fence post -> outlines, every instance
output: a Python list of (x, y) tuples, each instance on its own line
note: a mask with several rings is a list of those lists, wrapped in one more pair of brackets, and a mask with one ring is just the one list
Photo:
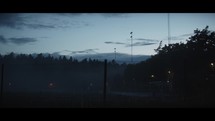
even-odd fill
[(3, 78), (4, 74), (4, 64), (2, 64), (1, 73), (1, 90), (0, 95), (1, 105), (3, 102), (3, 85), (4, 85), (3, 81), (4, 77)]
[(103, 94), (104, 98), (103, 96), (104, 106), (106, 105), (106, 88), (107, 84), (106, 86), (107, 82), (107, 60), (105, 58), (104, 67), (104, 83)]

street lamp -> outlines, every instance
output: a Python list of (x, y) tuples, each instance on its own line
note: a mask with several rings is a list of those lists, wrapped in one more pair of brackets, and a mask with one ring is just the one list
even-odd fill
[(154, 78), (154, 75), (152, 73), (151, 78)]
[(212, 61), (210, 64), (213, 71), (214, 71), (214, 63)]
[(214, 67), (214, 63), (211, 63), (211, 66)]

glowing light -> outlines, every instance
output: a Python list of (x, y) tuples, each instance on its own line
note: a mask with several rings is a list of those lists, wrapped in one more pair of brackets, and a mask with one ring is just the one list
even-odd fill
[(167, 83), (171, 82), (169, 81), (168, 79)]
[(172, 73), (170, 72), (172, 71), (168, 71), (168, 74)]
[(152, 78), (154, 78), (154, 75), (151, 75)]
[(214, 66), (213, 62), (212, 64), (211, 62), (211, 66)]
[(54, 88), (55, 84), (54, 86), (54, 82), (53, 84), (52, 82), (48, 84), (49, 89), (50, 88)]
[(53, 86), (53, 83), (49, 83), (49, 86)]

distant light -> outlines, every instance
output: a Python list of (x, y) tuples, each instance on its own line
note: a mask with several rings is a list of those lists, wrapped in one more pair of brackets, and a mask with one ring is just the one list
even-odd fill
[(93, 83), (90, 83), (90, 86), (93, 86)]
[(52, 82), (48, 84), (49, 89), (50, 88), (53, 88), (54, 86), (54, 82), (53, 84)]
[(211, 62), (211, 66), (214, 66), (213, 62), (212, 64)]
[(171, 82), (169, 81), (168, 79), (167, 83)]
[(154, 78), (154, 75), (151, 75), (152, 78)]
[(172, 73), (170, 72), (172, 71), (168, 71), (168, 74)]
[(50, 83), (49, 86), (53, 86), (53, 83)]

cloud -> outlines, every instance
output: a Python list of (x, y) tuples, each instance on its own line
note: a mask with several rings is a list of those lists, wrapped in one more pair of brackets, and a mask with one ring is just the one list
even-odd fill
[(107, 41), (103, 43), (108, 44), (122, 44), (122, 45), (126, 43), (119, 42), (115, 42)]
[[(132, 46), (143, 46), (156, 44), (158, 43), (146, 42), (135, 42), (134, 44), (133, 42)], [(126, 47), (131, 47), (131, 45), (131, 44), (127, 44)]]
[[(132, 46), (146, 46), (146, 45), (153, 45), (153, 44), (157, 44), (159, 42), (159, 40), (155, 40), (155, 39), (147, 39), (147, 38), (135, 38), (134, 40), (136, 40), (140, 42), (136, 42), (132, 44)], [(131, 44), (126, 44), (126, 47), (131, 47)], [(140, 41), (141, 41), (141, 42)]]
[(94, 49), (88, 49), (80, 51), (71, 51), (71, 54), (80, 54), (87, 53), (88, 54), (97, 53), (96, 50), (100, 50), (96, 48)]
[(25, 37), (27, 38), (9, 38), (10, 42), (18, 45), (29, 43), (39, 41), (37, 39), (33, 38), (29, 38)]
[(188, 33), (190, 34), (184, 34), (176, 36), (171, 36), (171, 40), (174, 40), (172, 41), (177, 40), (184, 40), (189, 37), (193, 35), (193, 33)]
[(0, 13), (0, 27), (6, 27), (14, 29), (21, 29), (25, 28), (36, 29), (48, 29), (65, 28), (69, 28), (74, 27), (78, 28), (87, 26), (91, 25), (87, 22), (83, 21), (77, 21), (73, 19), (71, 18), (73, 17), (66, 17), (69, 16), (81, 16), (78, 14), (37, 14), (15, 13)]
[(0, 43), (4, 43), (4, 44), (8, 42), (6, 38), (2, 35), (0, 35)]
[(20, 24), (24, 23), (23, 22), (23, 20), (20, 16), (20, 14), (15, 14), (11, 13), (7, 14), (9, 13), (0, 13), (0, 26), (3, 27), (7, 27), (16, 29), (20, 29)]
[(12, 13), (0, 13), (0, 27), (6, 27), (14, 29), (21, 29), (25, 27), (33, 29), (46, 28), (44, 29), (49, 28), (57, 28), (53, 25), (49, 25), (41, 23), (40, 24), (36, 23), (31, 23), (31, 18), (33, 17), (29, 17), (23, 16), (24, 14), (15, 13), (17, 14)]
[(185, 34), (179, 36), (186, 37), (191, 36), (195, 34), (192, 33), (188, 33), (190, 34)]
[(128, 17), (128, 14), (126, 13), (101, 13), (103, 14), (99, 14), (107, 18), (117, 18)]
[(52, 13), (55, 15), (60, 16), (64, 17), (62, 16), (69, 17), (78, 17), (85, 14), (86, 13)]
[(7, 43), (13, 43), (19, 45), (20, 45), (24, 44), (39, 41), (35, 38), (22, 37), (20, 38), (16, 37), (12, 38), (14, 37), (10, 38), (6, 38), (2, 35), (0, 35), (0, 43), (6, 44)]
[(61, 54), (65, 55), (69, 55), (80, 54), (95, 54), (99, 53), (95, 51), (100, 49), (96, 48), (93, 48), (95, 49), (89, 49), (77, 51), (65, 50), (60, 51), (52, 53), (52, 54), (59, 55), (63, 55)]
[(133, 40), (137, 40), (149, 42), (159, 42), (159, 40), (152, 39), (140, 38), (136, 38)]
[(42, 29), (40, 28), (45, 29), (49, 29), (58, 28), (54, 25), (50, 25), (40, 24), (33, 24), (23, 23), (23, 26), (25, 26), (29, 28), (36, 29)]
[[(156, 40), (148, 39), (139, 38), (135, 40), (145, 40), (142, 42), (136, 42), (132, 44), (132, 46), (143, 46), (156, 44), (160, 41)], [(125, 45), (125, 47), (131, 47), (131, 45), (131, 44), (124, 43), (120, 42), (115, 42), (107, 41), (103, 43), (108, 44), (114, 44)]]
[(106, 18), (116, 18), (120, 17), (118, 18), (124, 17), (128, 17), (128, 14), (126, 13), (52, 13), (58, 16), (67, 17), (71, 18), (83, 16), (87, 14), (90, 15), (98, 15), (102, 16)]
[(53, 52), (52, 55), (58, 55), (62, 52)]

